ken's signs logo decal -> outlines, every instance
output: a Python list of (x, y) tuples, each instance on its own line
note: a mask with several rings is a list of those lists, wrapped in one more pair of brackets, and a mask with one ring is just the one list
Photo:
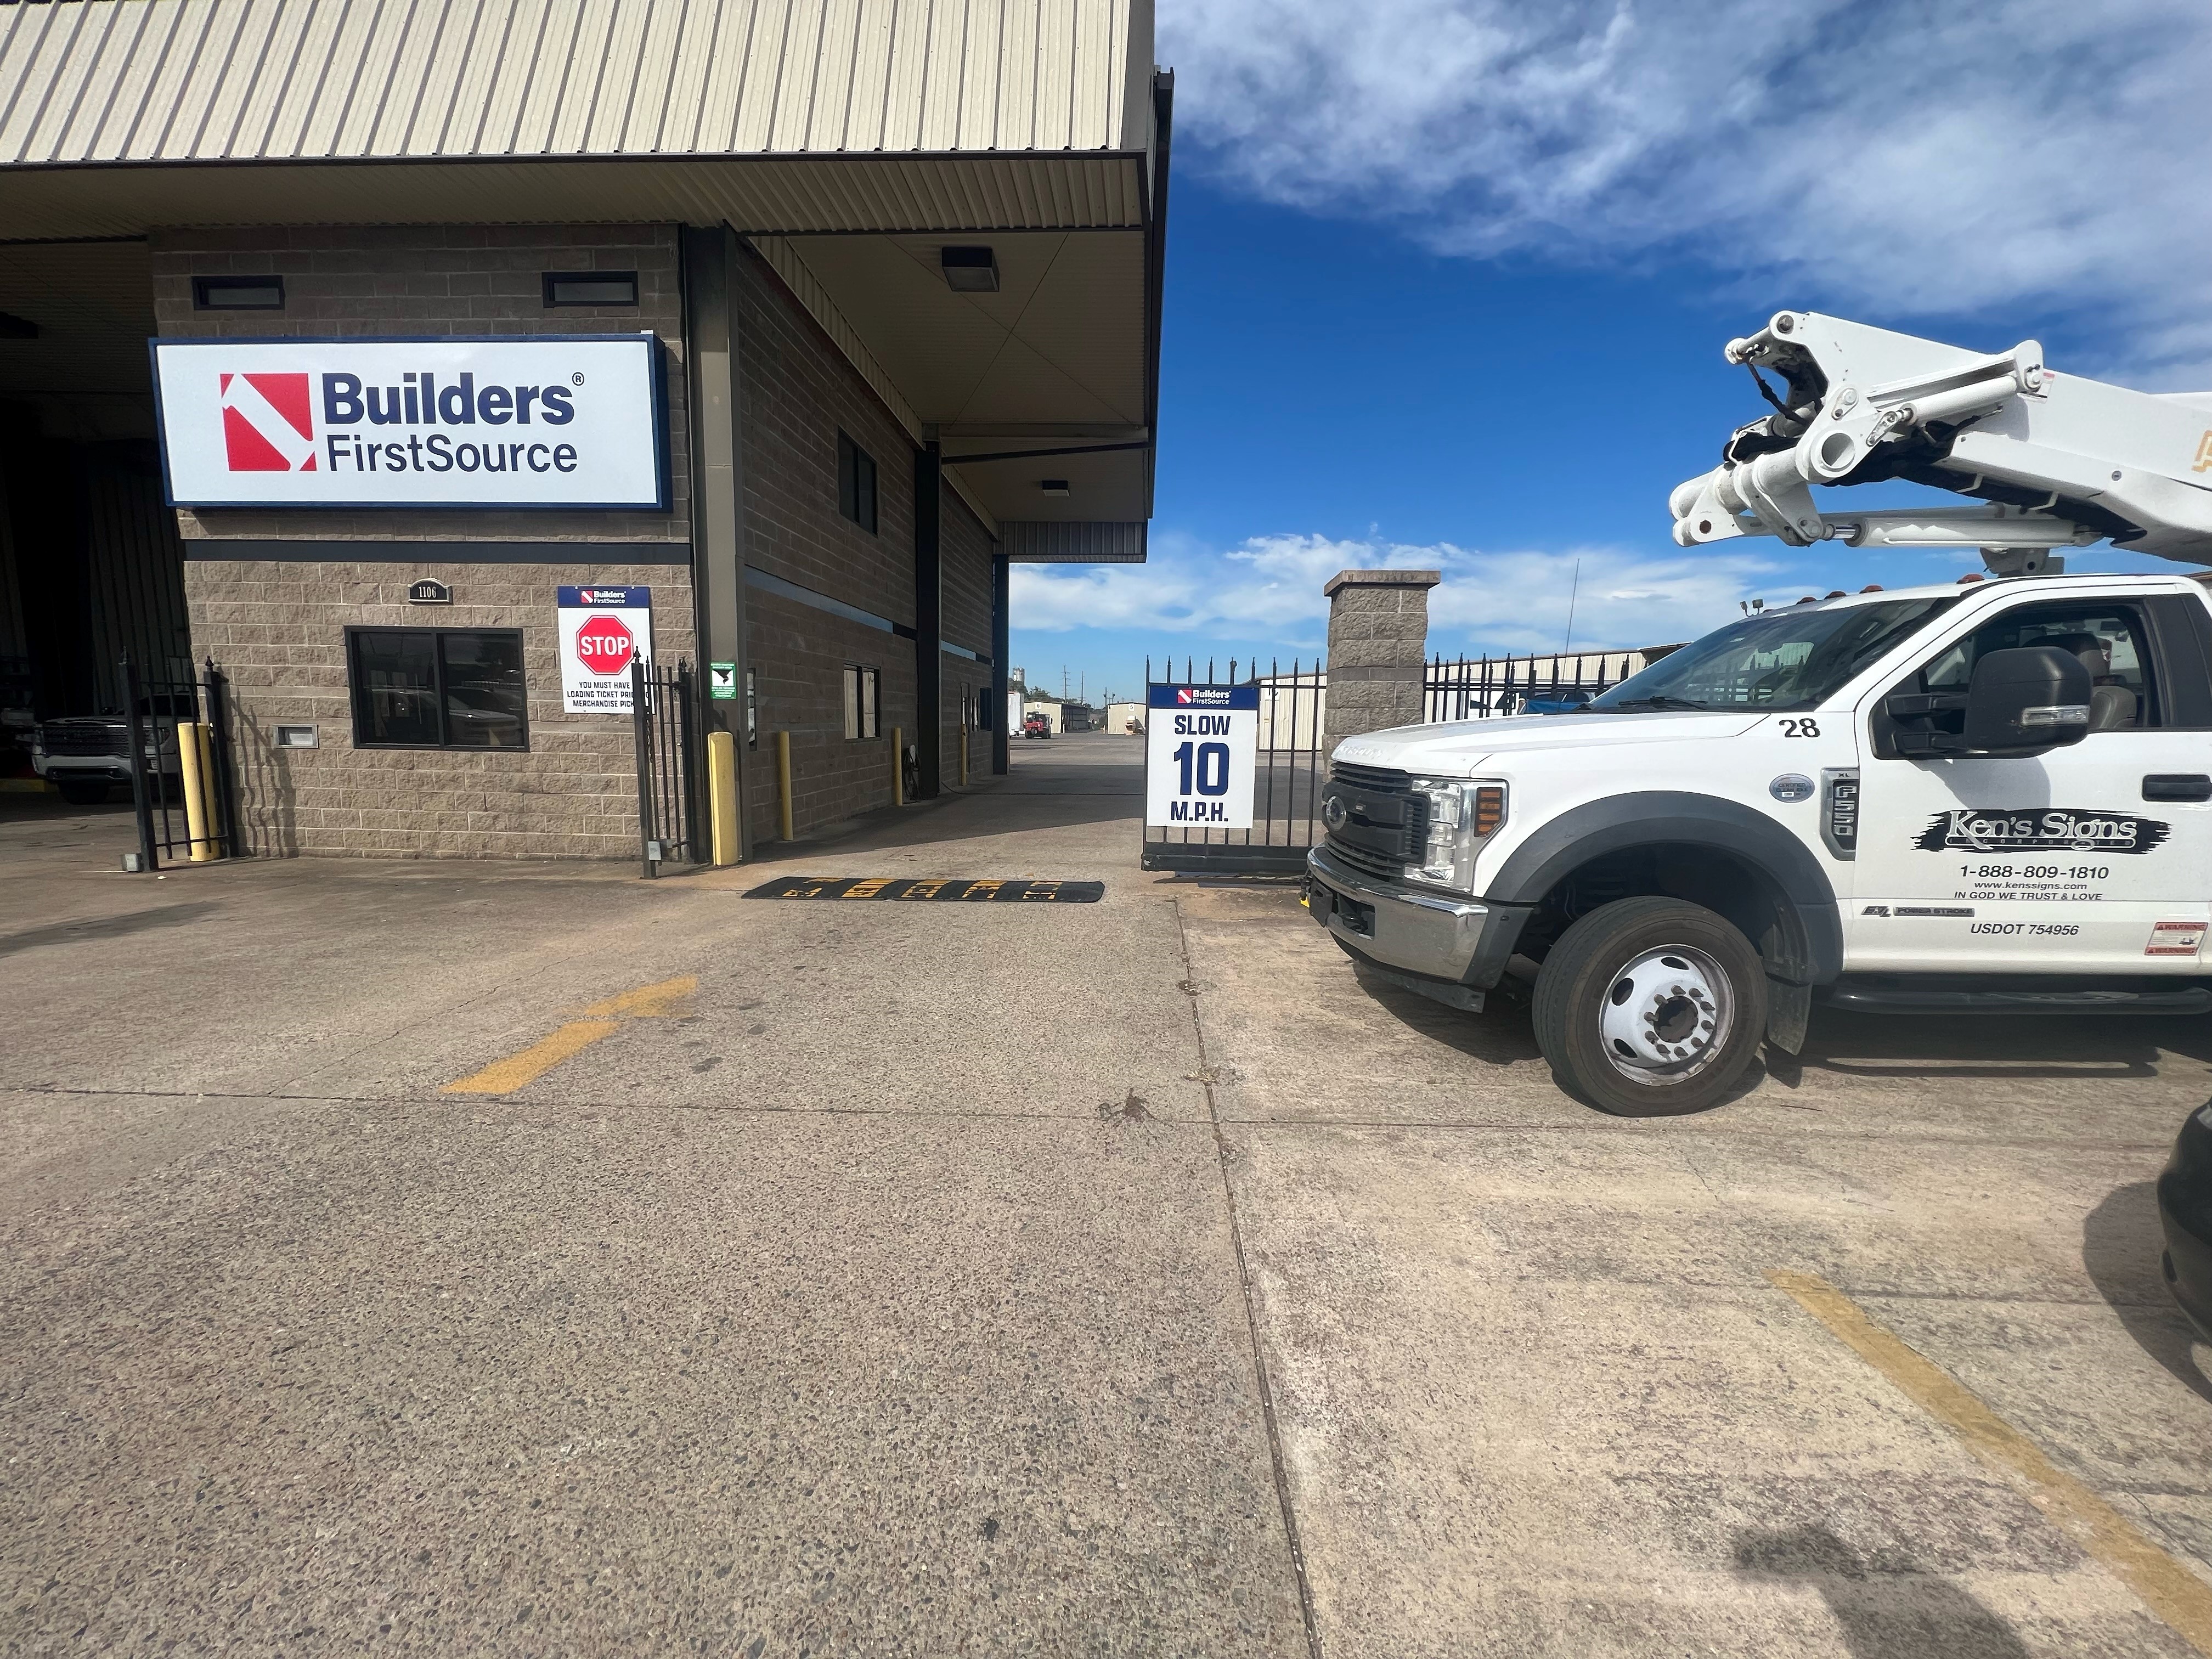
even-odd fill
[(1937, 814), (1913, 844), (1921, 850), (1995, 853), (2034, 851), (2091, 851), (2130, 854), (2147, 854), (2170, 836), (2170, 825), (2163, 821), (2135, 816), (2059, 807), (2029, 807), (2016, 809), (1957, 809)]

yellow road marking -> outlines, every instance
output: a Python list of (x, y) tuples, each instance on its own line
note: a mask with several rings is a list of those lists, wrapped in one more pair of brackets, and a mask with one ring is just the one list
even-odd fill
[(1955, 1435), (1984, 1463), (2024, 1484), (2038, 1509), (2126, 1584), (2148, 1607), (2201, 1652), (2212, 1656), (2212, 1589), (2084, 1484), (2055, 1467), (2039, 1449), (1950, 1375), (1871, 1319), (1854, 1301), (1815, 1274), (1770, 1269), (1765, 1277)]
[(696, 977), (686, 975), (639, 988), (592, 1005), (583, 1011), (586, 1018), (568, 1023), (544, 1039), (442, 1089), (442, 1093), (502, 1095), (520, 1090), (613, 1032), (623, 1019), (663, 1018), (681, 1012), (696, 989)]

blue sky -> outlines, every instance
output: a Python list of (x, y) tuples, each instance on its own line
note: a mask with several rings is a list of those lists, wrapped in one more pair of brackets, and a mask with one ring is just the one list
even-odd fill
[[(1177, 68), (1177, 135), (1164, 344), (1158, 498), (1147, 566), (1016, 568), (1013, 658), (1038, 683), (1134, 690), (1146, 654), (1312, 656), (1326, 635), (1321, 581), (1348, 564), (1433, 565), (1447, 578), (1431, 599), (1431, 650), (1559, 649), (1576, 568), (1574, 643), (1621, 647), (1694, 636), (1735, 614), (1739, 599), (1953, 578), (1978, 559), (1752, 540), (1686, 553), (1668, 539), (1668, 492), (1717, 463), (1723, 438), (1765, 407), (1720, 349), (1784, 307), (1820, 309), (1992, 350), (2039, 337), (2054, 367), (2157, 389), (2212, 386), (2212, 328), (2197, 318), (2212, 243), (2197, 168), (2212, 128), (2200, 87), (2212, 64), (2212, 7), (2130, 0), (2090, 9), (2034, 0), (1962, 7), (1931, 24), (1923, 8), (1810, 0), (1784, 13), (1754, 3), (1487, 3), (1486, 0), (1171, 0), (1161, 14), (1161, 60)], [(2069, 568), (2166, 568), (2103, 547), (2073, 553)]]

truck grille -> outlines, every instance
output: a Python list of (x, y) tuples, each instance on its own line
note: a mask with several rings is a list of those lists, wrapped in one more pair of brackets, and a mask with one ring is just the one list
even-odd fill
[(1398, 769), (1334, 763), (1323, 799), (1338, 798), (1350, 809), (1344, 822), (1325, 830), (1325, 842), (1330, 855), (1347, 866), (1377, 879), (1397, 880), (1426, 841), (1427, 800), (1411, 793), (1409, 775)]
[(41, 744), (47, 755), (71, 757), (128, 755), (128, 730), (103, 724), (54, 722), (44, 725), (40, 731)]

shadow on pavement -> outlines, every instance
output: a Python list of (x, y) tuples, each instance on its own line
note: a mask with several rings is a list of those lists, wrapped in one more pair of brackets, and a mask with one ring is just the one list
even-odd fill
[(1794, 1085), (1793, 1070), (1818, 1069), (1856, 1077), (1976, 1077), (2114, 1079), (2154, 1077), (2162, 1054), (2212, 1060), (2212, 1024), (2196, 1018), (2123, 1016), (1977, 1015), (1960, 1018), (1915, 1015), (1879, 1017), (1816, 1007), (1796, 1068), (1777, 1066), (1778, 1079)]
[(1747, 1577), (1778, 1583), (1807, 1584), (1817, 1589), (1826, 1602), (1853, 1659), (2027, 1659), (2028, 1650), (2009, 1626), (1970, 1592), (1948, 1579), (1917, 1571), (1908, 1563), (1864, 1564), (1850, 1547), (1822, 1527), (1813, 1526), (1781, 1532), (1749, 1530), (1737, 1534), (1735, 1545), (1736, 1568)]
[(184, 925), (220, 908), (215, 902), (199, 901), (167, 904), (117, 915), (36, 927), (0, 936), (0, 957), (44, 945), (70, 943), (86, 939), (119, 938), (149, 930)]
[(2156, 1207), (2154, 1182), (2145, 1181), (2119, 1186), (2087, 1215), (2083, 1222), (2082, 1254), (2083, 1267), (2128, 1333), (2147, 1354), (2203, 1399), (2212, 1401), (2212, 1382), (2195, 1360), (2195, 1333), (2166, 1291), (2159, 1264), (2163, 1240)]

